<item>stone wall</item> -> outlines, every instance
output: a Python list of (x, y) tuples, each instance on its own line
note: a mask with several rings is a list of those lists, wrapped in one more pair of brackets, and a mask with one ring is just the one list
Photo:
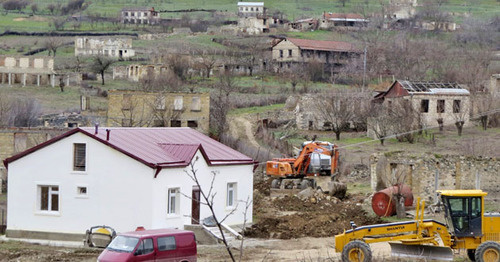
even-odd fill
[(125, 57), (123, 58), (131, 57), (135, 55), (135, 51), (132, 47), (132, 38), (99, 38), (79, 37), (75, 38), (75, 56), (96, 55), (102, 55), (112, 57)]
[[(486, 198), (500, 200), (500, 159), (469, 156), (453, 155), (441, 155), (428, 153), (420, 155), (413, 155), (400, 152), (390, 152), (386, 153), (375, 153), (370, 158), (371, 187), (375, 192), (397, 182), (397, 177), (404, 177), (405, 183), (411, 187), (415, 198), (420, 197), (424, 200), (432, 202), (435, 200), (435, 187), (439, 190), (452, 189), (481, 189), (489, 193)], [(435, 181), (436, 176), (438, 178), (436, 187)]]
[(107, 126), (160, 127), (191, 127), (203, 133), (207, 134), (209, 130), (210, 98), (209, 93), (170, 93), (150, 92), (123, 90), (112, 90), (108, 92), (108, 110), (107, 115), (108, 119)]

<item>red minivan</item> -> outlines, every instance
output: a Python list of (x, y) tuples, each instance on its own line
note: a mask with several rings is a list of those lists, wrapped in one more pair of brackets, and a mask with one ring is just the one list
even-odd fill
[(97, 260), (98, 262), (133, 261), (152, 261), (185, 262), (195, 262), (197, 259), (197, 247), (194, 233), (190, 231), (171, 229), (156, 229), (152, 230), (147, 230), (135, 231), (118, 234), (100, 255)]

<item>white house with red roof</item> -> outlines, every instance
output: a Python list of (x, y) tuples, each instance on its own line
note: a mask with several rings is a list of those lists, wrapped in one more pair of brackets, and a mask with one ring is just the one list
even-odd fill
[[(70, 240), (82, 240), (86, 230), (92, 226), (101, 225), (111, 226), (118, 232), (130, 231), (141, 225), (147, 229), (166, 228), (176, 228), (183, 229), (185, 225), (191, 225), (212, 215), (207, 207), (192, 199), (200, 196), (199, 189), (187, 173), (193, 163), (202, 191), (207, 193), (213, 180), (215, 211), (219, 218), (233, 212), (224, 222), (229, 225), (243, 224), (245, 204), (240, 202), (253, 198), (253, 174), (254, 160), (190, 128), (77, 128), (5, 160), (4, 163), (8, 170), (8, 194), (7, 237)], [(247, 223), (252, 221), (251, 207), (246, 215)]]

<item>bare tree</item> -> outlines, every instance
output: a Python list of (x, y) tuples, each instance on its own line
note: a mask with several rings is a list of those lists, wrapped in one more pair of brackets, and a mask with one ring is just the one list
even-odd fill
[(368, 119), (369, 125), (368, 123), (368, 128), (376, 137), (376, 138), (380, 140), (381, 145), (384, 145), (385, 138), (392, 134), (392, 127), (393, 119), (391, 115), (389, 114), (387, 109), (381, 104), (373, 103), (370, 111), (372, 116)]
[(421, 114), (414, 107), (411, 100), (403, 99), (399, 99), (395, 101), (390, 109), (389, 114), (394, 120), (392, 126), (393, 131), (396, 135), (396, 138), (401, 142), (406, 141), (410, 143), (414, 143), (414, 135), (413, 130), (417, 130), (421, 123)]
[(216, 172), (211, 172), (212, 177), (209, 189), (201, 186), (199, 179), (197, 175), (197, 169), (195, 169), (195, 165), (198, 160), (197, 156), (196, 159), (190, 163), (188, 171), (185, 171), (186, 175), (191, 178), (196, 185), (200, 190), (201, 199), (200, 200), (200, 204), (206, 206), (210, 211), (217, 227), (221, 234), (222, 241), (225, 246), (228, 253), (232, 261), (236, 261), (229, 244), (226, 238), (222, 227), (222, 223), (238, 209), (236, 208), (231, 211), (222, 218), (218, 218), (218, 217), (214, 209), (215, 204), (214, 200), (217, 193), (214, 188), (214, 184), (216, 176)]
[(169, 67), (174, 73), (174, 74), (178, 76), (180, 80), (185, 81), (187, 78), (187, 73), (190, 67), (188, 59), (184, 56), (179, 54), (170, 54), (172, 55), (168, 55), (167, 62)]
[(325, 121), (325, 126), (328, 125), (336, 135), (336, 139), (340, 140), (341, 133), (348, 130), (350, 126), (351, 122), (354, 118), (355, 113), (353, 109), (353, 105), (355, 101), (351, 95), (346, 92), (338, 91), (330, 94), (323, 99), (318, 99), (316, 111), (318, 112), (318, 116)]
[(48, 50), (48, 54), (49, 56), (52, 54), (54, 58), (55, 56), (58, 48), (64, 45), (63, 39), (62, 39), (58, 37), (49, 37), (45, 42), (44, 47)]
[(204, 71), (204, 75), (206, 78), (210, 78), (211, 73), (213, 69), (218, 62), (219, 61), (217, 52), (214, 50), (198, 50), (193, 54), (195, 55), (199, 58), (196, 64), (199, 67)]
[(32, 98), (21, 98), (17, 99), (12, 104), (10, 114), (10, 125), (18, 127), (31, 127), (36, 125), (37, 121), (41, 114), (41, 107), (38, 101)]
[(36, 13), (37, 11), (38, 13), (39, 8), (38, 10), (38, 5), (36, 3), (32, 3), (30, 7), (32, 11), (32, 14), (35, 15)]
[(98, 55), (93, 57), (89, 69), (93, 72), (97, 74), (100, 74), (102, 79), (102, 85), (106, 84), (105, 83), (105, 76), (104, 78), (105, 73), (112, 64), (116, 62), (116, 60), (106, 57)]
[(10, 114), (11, 109), (12, 107), (12, 103), (11, 98), (7, 93), (6, 91), (0, 91), (0, 126), (3, 127), (9, 126)]
[(213, 128), (217, 136), (220, 137), (226, 132), (227, 128), (227, 114), (231, 107), (231, 94), (238, 91), (236, 79), (229, 71), (224, 73), (220, 74), (218, 83), (214, 85), (211, 95), (211, 101), (210, 105), (211, 107), (210, 114), (211, 116), (210, 121)]

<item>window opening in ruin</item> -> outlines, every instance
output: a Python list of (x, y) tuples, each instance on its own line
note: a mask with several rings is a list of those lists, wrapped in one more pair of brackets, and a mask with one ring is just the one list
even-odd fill
[(171, 120), (171, 127), (181, 127), (181, 121), (179, 120)]
[(424, 99), (422, 100), (421, 101), (421, 108), (420, 112), (423, 113), (428, 113), (429, 111), (429, 101), (428, 99)]
[(445, 111), (445, 100), (437, 100), (437, 113), (444, 113)]
[(461, 100), (454, 100), (453, 103), (453, 113), (460, 113), (461, 111)]
[(197, 128), (198, 126), (198, 125), (197, 121), (194, 120), (191, 120), (187, 121), (187, 123), (188, 127), (193, 128)]

